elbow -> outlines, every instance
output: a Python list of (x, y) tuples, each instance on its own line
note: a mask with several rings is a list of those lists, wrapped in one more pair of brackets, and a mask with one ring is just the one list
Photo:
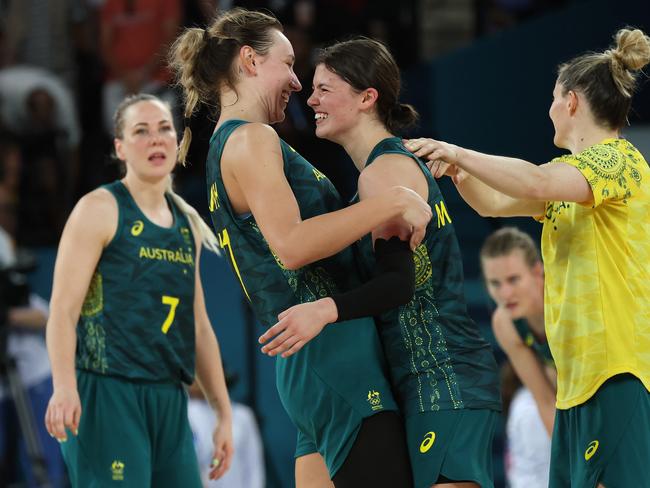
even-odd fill
[(493, 209), (486, 209), (480, 208), (482, 209), (476, 209), (477, 212), (479, 216), (486, 218), (487, 217), (497, 217), (496, 212), (495, 213)]
[(285, 269), (292, 270), (297, 270), (309, 263), (305, 258), (298, 253), (283, 251), (279, 251), (277, 252), (273, 252), (274, 257), (280, 266)]
[(484, 218), (493, 218), (505, 216), (500, 211), (500, 209), (495, 206), (494, 207), (488, 208), (489, 207), (475, 209), (476, 211), (479, 215), (480, 216)]

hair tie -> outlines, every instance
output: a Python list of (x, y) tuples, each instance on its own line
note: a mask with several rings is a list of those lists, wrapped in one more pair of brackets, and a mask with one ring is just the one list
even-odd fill
[(210, 36), (208, 30), (209, 29), (203, 29), (203, 42), (205, 43), (209, 42), (210, 38)]
[(183, 122), (185, 128), (189, 128), (190, 126), (191, 117), (184, 117)]

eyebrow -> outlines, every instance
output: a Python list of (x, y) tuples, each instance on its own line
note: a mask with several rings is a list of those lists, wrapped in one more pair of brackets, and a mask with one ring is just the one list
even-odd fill
[[(133, 128), (135, 128), (139, 126), (143, 126), (148, 127), (149, 125), (148, 123), (144, 122), (139, 122), (135, 124), (134, 124)], [(165, 119), (158, 121), (158, 125), (167, 124), (165, 123), (171, 124), (171, 120)]]

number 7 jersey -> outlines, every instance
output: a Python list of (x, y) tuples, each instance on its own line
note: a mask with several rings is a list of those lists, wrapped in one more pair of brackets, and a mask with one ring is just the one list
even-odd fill
[(171, 197), (165, 196), (173, 216), (173, 225), (169, 228), (160, 227), (149, 220), (139, 208), (123, 183), (117, 181), (103, 187), (112, 193), (118, 203), (118, 224), (115, 236), (103, 251), (92, 279), (81, 312), (77, 329), (76, 368), (90, 372), (144, 381), (180, 383), (191, 383), (194, 375), (195, 351), (194, 299), (195, 283), (195, 243), (187, 217), (174, 205)]

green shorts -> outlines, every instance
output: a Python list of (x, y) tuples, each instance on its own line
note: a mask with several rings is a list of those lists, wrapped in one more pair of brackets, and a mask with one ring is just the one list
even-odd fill
[(552, 443), (549, 488), (592, 488), (601, 482), (606, 488), (629, 487), (650, 487), (650, 408), (650, 395), (639, 379), (630, 374), (621, 374), (608, 379), (589, 400), (578, 406), (556, 412)]
[(496, 411), (485, 409), (462, 409), (458, 410), (445, 410), (413, 414), (405, 419), (407, 438), (415, 488), (428, 488), (435, 484), (440, 476), (452, 481), (472, 481), (477, 483), (483, 488), (493, 488), (492, 443), (499, 415)]
[(286, 359), (278, 358), (276, 364), (276, 381), (280, 398), (289, 416), (300, 433), (295, 457), (317, 452), (322, 455), (331, 477), (335, 475), (347, 457), (360, 429), (363, 419), (383, 411), (396, 411), (397, 407), (387, 377), (387, 370), (374, 320), (369, 317), (352, 321), (334, 324), (327, 327), (297, 354)]
[(140, 488), (145, 487), (201, 487), (200, 475), (187, 414), (187, 394), (180, 385), (131, 382), (123, 379), (79, 371), (77, 375), (82, 411), (77, 437), (68, 432), (68, 440), (61, 445), (72, 486), (87, 488), (112, 486)]

